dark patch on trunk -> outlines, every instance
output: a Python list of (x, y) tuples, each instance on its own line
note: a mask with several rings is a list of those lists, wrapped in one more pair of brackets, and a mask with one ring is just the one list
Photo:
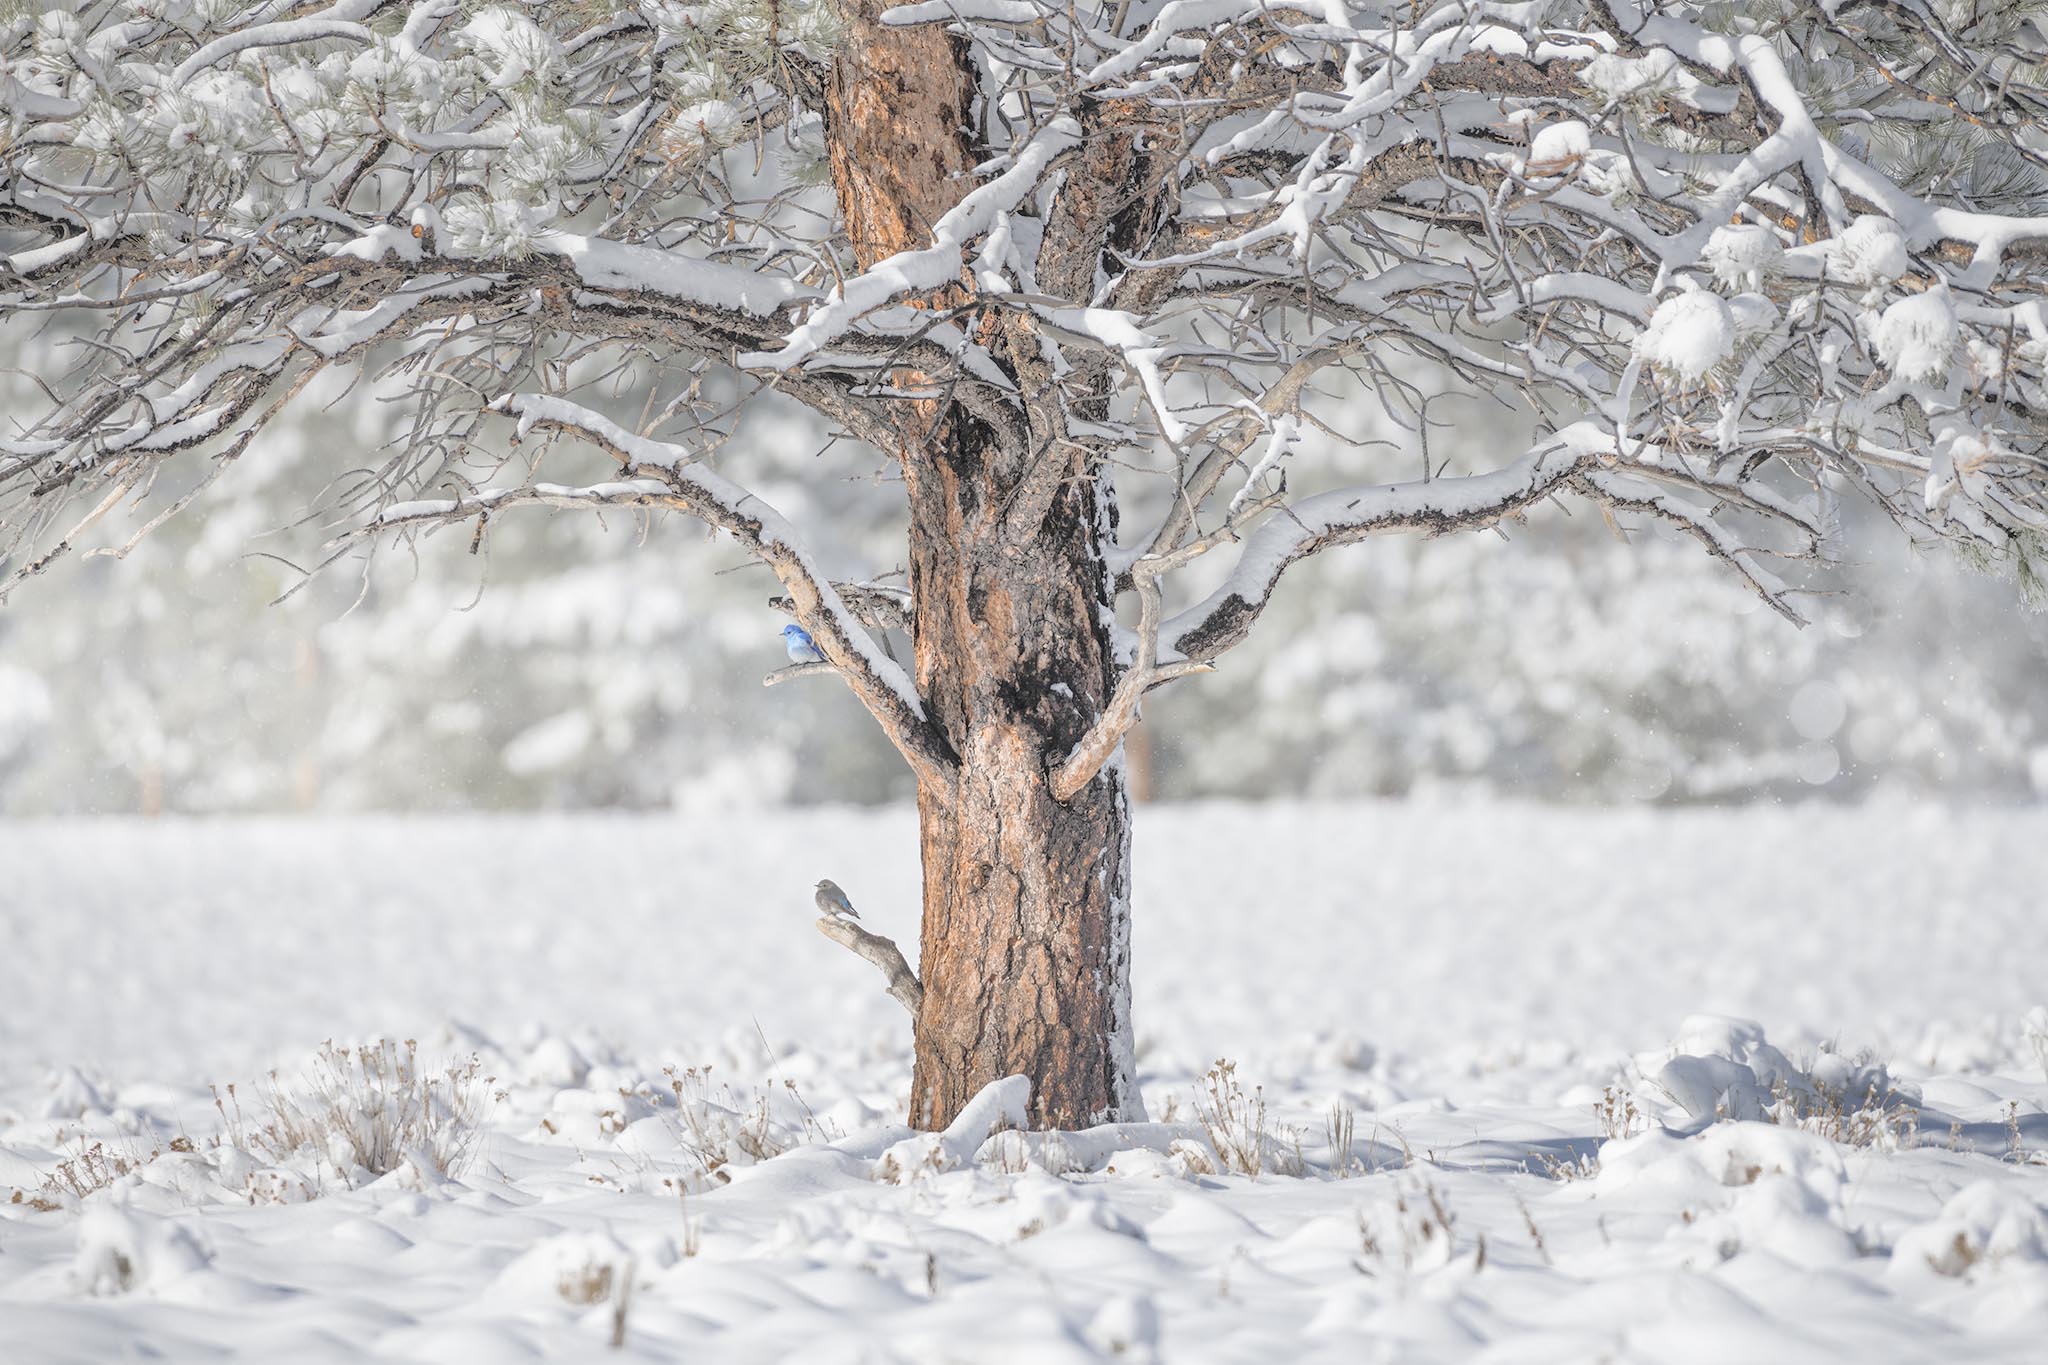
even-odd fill
[[(1064, 805), (1049, 792), (1049, 772), (1101, 713), (1111, 672), (1105, 571), (1094, 551), (1093, 484), (1062, 498), (1062, 513), (1029, 542), (997, 545), (995, 528), (924, 516), (943, 500), (912, 497), (914, 558), (951, 576), (918, 593), (918, 684), (948, 694), (958, 708), (961, 769), (950, 801), (921, 801), (926, 912), (919, 964), (927, 995), (920, 1015), (912, 1115), (920, 1125), (941, 1126), (986, 1083), (1014, 1073), (1034, 1078), (1033, 1122), (1072, 1126), (1139, 1111), (1117, 1044), (1119, 1021), (1128, 1019), (1128, 966), (1118, 951), (1127, 904), (1126, 801), (1120, 778), (1110, 774)], [(941, 478), (914, 461), (906, 473), (915, 488)], [(993, 484), (995, 470), (983, 463), (981, 477)], [(993, 501), (1005, 490), (985, 484)]]

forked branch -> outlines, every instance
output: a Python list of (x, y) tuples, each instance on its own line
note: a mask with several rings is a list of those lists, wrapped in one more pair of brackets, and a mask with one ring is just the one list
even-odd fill
[(1284, 494), (1277, 493), (1245, 507), (1221, 529), (1168, 553), (1144, 555), (1132, 565), (1129, 575), (1140, 602), (1137, 650), (1131, 667), (1122, 675), (1103, 713), (1052, 775), (1051, 791), (1056, 800), (1067, 802), (1093, 779), (1137, 720), (1143, 694), (1153, 687), (1188, 675), (1215, 671), (1212, 662), (1185, 659), (1159, 663), (1159, 636), (1163, 614), (1159, 579), (1225, 541), (1235, 540), (1244, 524), (1284, 502)]

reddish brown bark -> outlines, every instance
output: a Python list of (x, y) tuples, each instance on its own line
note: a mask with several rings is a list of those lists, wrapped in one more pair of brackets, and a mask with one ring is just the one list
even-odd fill
[(1128, 801), (1120, 768), (1112, 766), (1065, 804), (1052, 798), (1049, 773), (1100, 713), (1113, 685), (1107, 631), (1109, 586), (1099, 551), (1095, 483), (1071, 483), (1057, 498), (1041, 535), (1023, 546), (997, 543), (1002, 472), (957, 443), (906, 462), (913, 514), (912, 559), (917, 681), (935, 718), (954, 740), (962, 762), (953, 790), (919, 793), (925, 893), (919, 965), (926, 993), (918, 1024), (911, 1118), (920, 1126), (941, 1127), (986, 1082), (1016, 1073), (1033, 1079), (1035, 1122), (1070, 1128), (1140, 1113), (1129, 1056)]
[[(1064, 1127), (1140, 1114), (1130, 1055), (1128, 968), (1128, 799), (1115, 765), (1065, 804), (1051, 798), (1048, 772), (1087, 730), (1112, 691), (1110, 590), (1099, 537), (1113, 515), (1094, 480), (1067, 478), (1035, 533), (1018, 537), (1002, 520), (1028, 464), (964, 412), (921, 401), (904, 405), (898, 451), (909, 499), (916, 681), (930, 715), (960, 756), (957, 771), (921, 784), (919, 800), (924, 891), (912, 1122), (943, 1127), (984, 1084), (1017, 1073), (1032, 1078), (1034, 1121)], [(932, 224), (967, 192), (978, 151), (970, 121), (973, 74), (963, 46), (936, 26), (883, 28), (873, 0), (857, 0), (843, 11), (844, 33), (828, 88), (827, 127), (835, 185), (855, 261), (863, 269), (893, 252), (929, 245)], [(930, 303), (964, 301), (964, 287)]]
[(968, 177), (976, 162), (972, 124), (973, 77), (964, 43), (937, 25), (885, 28), (876, 17), (887, 5), (873, 0), (853, 0), (842, 6), (842, 36), (830, 74), (827, 95), (828, 152), (843, 225), (858, 265), (864, 269), (894, 252), (929, 244), (932, 225), (972, 187)]

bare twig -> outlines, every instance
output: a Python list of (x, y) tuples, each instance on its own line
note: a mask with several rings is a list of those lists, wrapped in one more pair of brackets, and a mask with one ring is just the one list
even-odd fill
[(802, 677), (835, 674), (839, 670), (830, 662), (810, 662), (791, 665), (770, 671), (763, 677), (763, 687), (770, 687)]

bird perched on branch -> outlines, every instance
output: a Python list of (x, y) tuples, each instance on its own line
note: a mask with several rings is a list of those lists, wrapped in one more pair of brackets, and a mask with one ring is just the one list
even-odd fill
[(786, 652), (791, 662), (799, 664), (826, 662), (825, 657), (817, 647), (811, 636), (799, 624), (791, 623), (782, 629)]
[(827, 917), (858, 920), (860, 917), (844, 891), (833, 880), (825, 879), (816, 884), (814, 901), (818, 909)]

